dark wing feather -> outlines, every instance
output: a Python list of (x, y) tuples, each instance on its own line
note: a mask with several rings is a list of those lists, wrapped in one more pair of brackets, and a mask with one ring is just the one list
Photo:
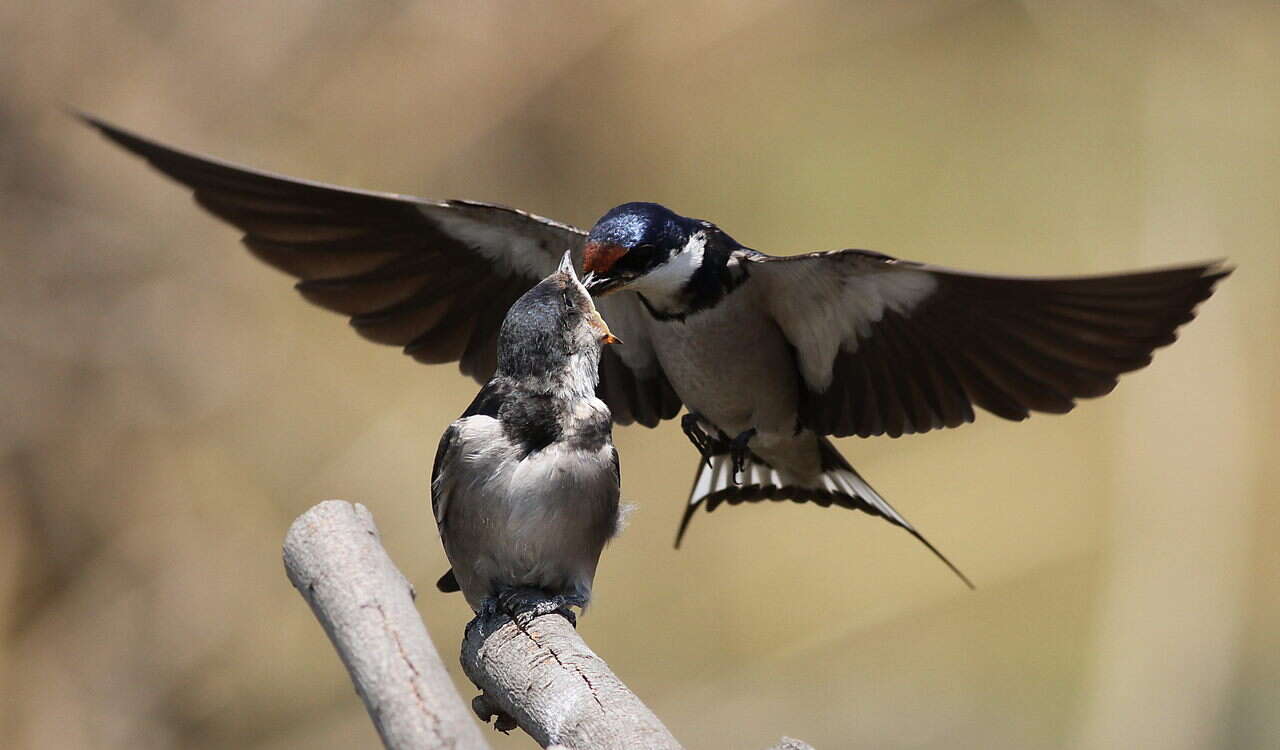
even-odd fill
[[(165, 146), (87, 115), (79, 117), (113, 141), (192, 190), (199, 205), (245, 232), (243, 242), (256, 257), (300, 280), (296, 288), (310, 302), (348, 316), (357, 333), (373, 341), (403, 347), (406, 353), (425, 363), (459, 361), (461, 371), (483, 384), (496, 368), (496, 337), (507, 310), (522, 293), (555, 270), (564, 251), (569, 248), (580, 266), (585, 233), (575, 227), (503, 206), (461, 200), (429, 201), (408, 196), (343, 188), (271, 174)], [(638, 301), (632, 294), (599, 301), (601, 312), (626, 345), (607, 349), (602, 359), (601, 393), (620, 424), (636, 421), (651, 427), (677, 413), (680, 405), (655, 358)]]
[(902, 261), (860, 250), (786, 257), (752, 256), (752, 276), (762, 282), (771, 311), (794, 348), (803, 377), (800, 422), (819, 433), (841, 436), (902, 435), (973, 422), (975, 405), (1007, 419), (1023, 420), (1032, 412), (1065, 413), (1080, 399), (1104, 395), (1115, 387), (1118, 375), (1148, 365), (1154, 350), (1175, 341), (1177, 328), (1192, 319), (1195, 308), (1231, 270), (1215, 263), (1103, 276), (1060, 278), (1024, 278), (978, 275)]
[[(437, 518), (438, 529), (443, 537), (444, 532), (445, 514), (442, 510), (447, 510), (447, 502), (439, 496), (436, 485), (436, 481), (442, 468), (442, 464), (453, 445), (457, 434), (457, 426), (453, 423), (442, 436), (433, 463), (431, 482), (432, 505), (433, 515)], [(436, 584), (438, 590), (444, 593), (451, 593), (461, 591), (452, 569), (450, 568), (438, 580)]]
[(442, 532), (445, 521), (445, 511), (447, 511), (447, 504), (437, 489), (437, 480), (450, 451), (452, 449), (457, 436), (458, 429), (456, 423), (450, 425), (442, 435), (433, 462), (431, 479), (432, 509)]

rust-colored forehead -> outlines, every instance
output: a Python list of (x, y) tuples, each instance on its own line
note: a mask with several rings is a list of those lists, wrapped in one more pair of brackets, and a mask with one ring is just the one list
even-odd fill
[(627, 253), (627, 249), (617, 244), (597, 242), (588, 242), (584, 249), (584, 272), (607, 273), (619, 259)]

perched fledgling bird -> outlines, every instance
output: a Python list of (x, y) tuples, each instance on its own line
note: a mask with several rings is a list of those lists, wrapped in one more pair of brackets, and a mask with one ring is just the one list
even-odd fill
[(896, 436), (971, 423), (975, 405), (1006, 419), (1023, 420), (1033, 411), (1062, 413), (1115, 387), (1118, 375), (1148, 365), (1153, 350), (1167, 344), (1229, 270), (1217, 262), (1093, 277), (1021, 278), (966, 273), (854, 249), (777, 258), (745, 247), (709, 221), (683, 217), (656, 203), (627, 203), (610, 210), (588, 232), (518, 210), (470, 201), (435, 201), (335, 187), (263, 173), (164, 146), (90, 117), (81, 117), (104, 135), (193, 190), (201, 206), (245, 231), (244, 242), (257, 257), (302, 280), (296, 286), (309, 301), (347, 315), (361, 336), (400, 347), (422, 362), (459, 361), (462, 372), (484, 382), (494, 370), (498, 326), (509, 304), (550, 271), (565, 247), (582, 266), (601, 313), (627, 345), (605, 349), (597, 393), (620, 424), (656, 425), (689, 406), (682, 427), (702, 455), (676, 541), (677, 547), (696, 508), (774, 498), (861, 509), (906, 529), (969, 582), (852, 468), (826, 436)]
[(508, 311), (497, 338), (497, 370), (464, 413), (442, 436), (432, 469), (432, 503), (441, 538), (452, 569), (438, 583), (442, 591), (461, 591), (475, 612), (500, 607), (518, 618), (559, 611), (574, 622), (571, 606), (586, 608), (601, 551), (618, 529), (620, 474), (618, 455), (611, 438), (612, 419), (608, 407), (595, 396), (601, 348), (616, 342), (575, 273), (567, 251), (559, 269), (523, 294)]

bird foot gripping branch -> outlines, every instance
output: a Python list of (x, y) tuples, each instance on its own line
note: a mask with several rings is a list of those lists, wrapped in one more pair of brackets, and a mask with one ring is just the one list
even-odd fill
[(507, 734), (518, 727), (516, 720), (499, 708), (493, 698), (483, 692), (472, 699), (471, 706), (476, 716), (485, 724), (492, 723), (495, 730)]
[(482, 604), (476, 620), (491, 620), (501, 614), (508, 615), (521, 629), (526, 629), (534, 618), (555, 614), (560, 615), (576, 628), (578, 619), (570, 607), (584, 607), (586, 603), (583, 599), (563, 594), (550, 594), (537, 588), (514, 587), (501, 589), (496, 596), (487, 598)]

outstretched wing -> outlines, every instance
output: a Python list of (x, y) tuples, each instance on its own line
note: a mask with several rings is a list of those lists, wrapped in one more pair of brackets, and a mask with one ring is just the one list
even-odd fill
[(800, 421), (819, 433), (841, 436), (903, 435), (973, 422), (975, 405), (1006, 419), (1023, 420), (1033, 411), (1059, 413), (1070, 411), (1078, 399), (1104, 395), (1115, 387), (1118, 375), (1149, 364), (1153, 350), (1175, 341), (1177, 328), (1194, 317), (1194, 309), (1231, 270), (1216, 262), (1149, 271), (1089, 277), (1025, 278), (979, 275), (908, 262), (865, 251), (849, 250), (789, 257), (751, 256), (750, 276), (761, 285), (762, 298), (795, 350), (803, 381)]
[[(496, 336), (508, 308), (524, 291), (555, 270), (566, 248), (580, 266), (584, 233), (576, 227), (507, 207), (461, 200), (431, 201), (401, 195), (348, 189), (271, 174), (171, 148), (83, 114), (80, 118), (117, 144), (147, 160), (155, 168), (193, 190), (198, 204), (245, 232), (243, 242), (255, 256), (300, 280), (295, 287), (308, 301), (348, 316), (359, 334), (376, 342), (400, 346), (417, 360), (429, 363), (459, 361), (461, 371), (484, 383), (496, 368)], [(647, 323), (631, 294), (599, 301), (601, 312), (626, 345), (607, 349), (602, 358), (602, 392), (618, 423), (637, 421), (648, 426), (675, 415), (680, 406), (648, 343)]]

